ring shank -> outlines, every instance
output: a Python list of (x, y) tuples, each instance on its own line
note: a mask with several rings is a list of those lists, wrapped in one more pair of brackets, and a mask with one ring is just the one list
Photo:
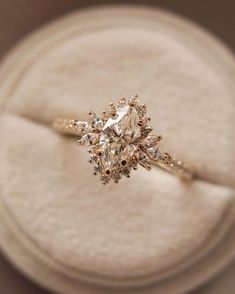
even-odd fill
[[(181, 161), (174, 158), (168, 153), (164, 152), (160, 152), (162, 153), (162, 157), (155, 160), (151, 158), (151, 162), (155, 165), (165, 170), (170, 173), (175, 175), (183, 179), (184, 180), (191, 180), (194, 176), (194, 172)], [(58, 132), (63, 133), (61, 134), (75, 135), (79, 137), (83, 135), (78, 129), (76, 126), (76, 124), (78, 120), (71, 119), (57, 118), (53, 123), (53, 128)]]
[(194, 174), (192, 170), (188, 167), (181, 161), (175, 159), (171, 157), (168, 153), (163, 153), (169, 155), (169, 159), (159, 160), (158, 161), (152, 160), (152, 164), (153, 163), (159, 167), (170, 173), (175, 175), (183, 179), (184, 180), (191, 180), (194, 176)]
[(78, 120), (62, 118), (58, 118), (54, 120), (53, 125), (52, 125), (55, 130), (60, 133), (64, 134), (82, 136), (82, 135), (81, 131), (80, 133), (76, 126), (76, 123)]

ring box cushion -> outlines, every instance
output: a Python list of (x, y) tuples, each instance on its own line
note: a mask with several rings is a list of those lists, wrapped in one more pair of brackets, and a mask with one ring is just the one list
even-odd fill
[[(10, 70), (19, 78), (11, 85), (10, 95), (6, 97), (0, 124), (0, 160), (3, 171), (0, 175), (1, 200), (13, 216), (25, 235), (30, 237), (36, 246), (49, 257), (59, 262), (62, 268), (71, 270), (75, 273), (84, 273), (97, 281), (110, 281), (114, 284), (142, 285), (148, 282), (157, 282), (191, 268), (211, 252), (213, 248), (221, 244), (233, 222), (234, 180), (234, 96), (231, 70), (219, 70), (220, 66), (227, 66), (226, 60), (217, 55), (217, 47), (210, 46), (210, 36), (195, 29), (195, 34), (189, 33), (187, 23), (162, 12), (152, 12), (147, 9), (104, 8), (76, 14), (62, 24), (54, 24), (38, 36), (18, 58), (20, 63)], [(75, 138), (63, 137), (51, 129), (51, 122), (58, 116), (86, 120), (90, 109), (101, 113), (108, 105), (123, 96), (128, 97), (137, 92), (147, 106), (154, 131), (163, 135), (163, 148), (193, 166), (197, 171), (198, 179), (186, 184), (173, 176), (157, 168), (149, 172), (140, 167), (129, 179), (123, 179), (118, 185), (112, 184), (103, 187), (97, 178), (92, 176), (86, 148), (78, 147)], [(174, 21), (180, 25), (174, 27)]]

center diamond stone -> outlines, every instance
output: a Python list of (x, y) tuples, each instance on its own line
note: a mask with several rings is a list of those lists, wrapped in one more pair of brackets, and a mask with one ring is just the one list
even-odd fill
[(122, 160), (128, 160), (133, 154), (136, 148), (133, 141), (141, 137), (141, 133), (140, 128), (138, 124), (139, 120), (139, 116), (135, 108), (129, 105), (126, 105), (119, 108), (115, 116), (108, 119), (103, 128), (100, 135), (100, 144), (102, 152), (101, 160), (103, 165), (105, 169), (110, 169), (114, 167)]

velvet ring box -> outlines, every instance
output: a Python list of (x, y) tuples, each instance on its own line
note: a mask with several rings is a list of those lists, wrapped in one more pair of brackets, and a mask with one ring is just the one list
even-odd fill
[[(111, 293), (155, 293), (182, 293), (197, 286), (220, 271), (235, 256), (234, 209), (234, 116), (234, 94), (235, 62), (229, 50), (207, 32), (186, 20), (159, 10), (132, 6), (112, 6), (80, 11), (52, 23), (27, 38), (4, 59), (0, 72), (0, 95), (2, 99), (0, 154), (1, 169), (0, 176), (0, 243), (3, 251), (17, 267), (42, 285), (60, 293)], [(147, 105), (155, 130), (163, 135), (166, 149), (196, 168), (200, 178), (187, 185), (171, 175), (157, 168), (149, 172), (139, 168), (130, 179), (124, 179), (117, 185), (113, 184), (103, 187), (97, 178), (91, 176), (91, 168), (87, 163), (88, 156), (85, 148), (77, 146), (75, 139), (61, 136), (51, 129), (51, 123), (57, 116), (87, 119), (87, 112), (91, 109), (100, 112), (111, 102), (123, 96), (127, 97), (137, 92)]]

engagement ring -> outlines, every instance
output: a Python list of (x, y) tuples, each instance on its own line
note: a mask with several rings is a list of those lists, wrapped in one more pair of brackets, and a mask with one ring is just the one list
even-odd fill
[(108, 184), (112, 179), (116, 184), (123, 176), (130, 177), (131, 170), (136, 170), (139, 164), (147, 170), (151, 170), (153, 164), (158, 166), (184, 179), (191, 179), (193, 176), (193, 171), (180, 161), (174, 158), (168, 153), (161, 150), (159, 146), (162, 139), (162, 135), (151, 135), (152, 129), (150, 125), (150, 119), (146, 114), (146, 106), (140, 103), (138, 96), (134, 95), (129, 99), (121, 98), (117, 104), (111, 103), (107, 111), (103, 111), (102, 115), (98, 115), (92, 111), (89, 112), (89, 118), (88, 122), (75, 119), (69, 119), (59, 118), (54, 121), (53, 126), (56, 130), (62, 133), (67, 134), (75, 135), (79, 137), (78, 143), (81, 145), (88, 145), (90, 156), (89, 162), (94, 164), (93, 175), (100, 175), (100, 179), (103, 184)]

